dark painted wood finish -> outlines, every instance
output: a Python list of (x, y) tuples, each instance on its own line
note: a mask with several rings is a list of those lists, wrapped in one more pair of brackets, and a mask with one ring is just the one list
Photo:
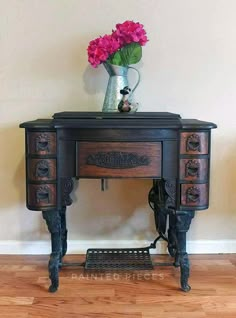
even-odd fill
[[(189, 270), (189, 264), (186, 249), (186, 235), (195, 211), (207, 209), (209, 200), (209, 178), (211, 129), (216, 128), (216, 124), (193, 119), (182, 119), (178, 114), (166, 113), (133, 113), (71, 112), (54, 113), (53, 119), (40, 119), (23, 123), (19, 126), (26, 129), (26, 175), (27, 207), (31, 210), (42, 210), (50, 232), (52, 241), (52, 252), (49, 263), (49, 270), (51, 282), (50, 291), (56, 291), (59, 283), (59, 265), (63, 256), (66, 252), (66, 227), (65, 216), (66, 206), (71, 204), (70, 192), (73, 188), (72, 178), (148, 178), (154, 180), (154, 186), (148, 196), (155, 214), (156, 227), (158, 231), (166, 226), (166, 215), (170, 214), (168, 246), (171, 255), (175, 257), (175, 266), (181, 266), (181, 288), (185, 291), (191, 290), (188, 284)], [(163, 230), (160, 237), (165, 237)]]

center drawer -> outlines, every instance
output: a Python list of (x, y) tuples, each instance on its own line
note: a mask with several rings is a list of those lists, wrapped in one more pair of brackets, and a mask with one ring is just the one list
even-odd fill
[(161, 177), (162, 173), (162, 146), (161, 142), (77, 142), (76, 147), (76, 177), (92, 177), (96, 178), (107, 177), (126, 177), (135, 178), (142, 177), (140, 178), (149, 177)]

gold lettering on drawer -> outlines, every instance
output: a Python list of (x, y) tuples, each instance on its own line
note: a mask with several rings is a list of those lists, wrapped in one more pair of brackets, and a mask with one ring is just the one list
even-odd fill
[(208, 154), (208, 133), (206, 132), (183, 132), (181, 133), (180, 142), (180, 154)]
[(76, 175), (79, 177), (126, 177), (161, 177), (161, 165), (162, 151), (160, 142), (86, 142), (77, 142), (77, 171)]

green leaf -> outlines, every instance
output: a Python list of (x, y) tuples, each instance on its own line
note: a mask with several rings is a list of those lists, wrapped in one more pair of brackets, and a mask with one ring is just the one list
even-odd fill
[(135, 64), (137, 63), (141, 60), (142, 54), (142, 48), (140, 44), (136, 43), (130, 43), (123, 48), (121, 49), (121, 53), (122, 63), (123, 61), (125, 65)]
[(121, 66), (122, 64), (122, 60), (121, 56), (120, 51), (118, 51), (112, 55), (109, 59), (109, 62), (112, 64)]

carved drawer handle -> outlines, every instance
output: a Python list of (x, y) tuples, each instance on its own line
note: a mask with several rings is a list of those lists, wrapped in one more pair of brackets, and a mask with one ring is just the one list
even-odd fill
[(198, 203), (200, 200), (200, 192), (199, 188), (198, 188), (194, 186), (189, 188), (188, 188), (186, 192), (186, 199), (187, 203)]
[(49, 187), (45, 186), (43, 186), (39, 188), (36, 192), (36, 199), (37, 203), (50, 203), (50, 191)]
[(201, 147), (200, 136), (196, 134), (194, 134), (190, 135), (187, 139), (186, 144), (186, 150), (189, 151), (196, 151), (201, 152)]
[(36, 177), (45, 177), (49, 178), (50, 176), (49, 171), (50, 173), (49, 163), (45, 160), (41, 160), (37, 163), (36, 168)]
[(186, 163), (185, 170), (185, 175), (186, 177), (190, 176), (195, 177), (199, 177), (200, 164), (199, 163), (197, 160), (190, 160)]
[(45, 134), (40, 134), (36, 139), (36, 150), (39, 151), (48, 151), (49, 153), (50, 149), (49, 148), (50, 140), (49, 136)]

